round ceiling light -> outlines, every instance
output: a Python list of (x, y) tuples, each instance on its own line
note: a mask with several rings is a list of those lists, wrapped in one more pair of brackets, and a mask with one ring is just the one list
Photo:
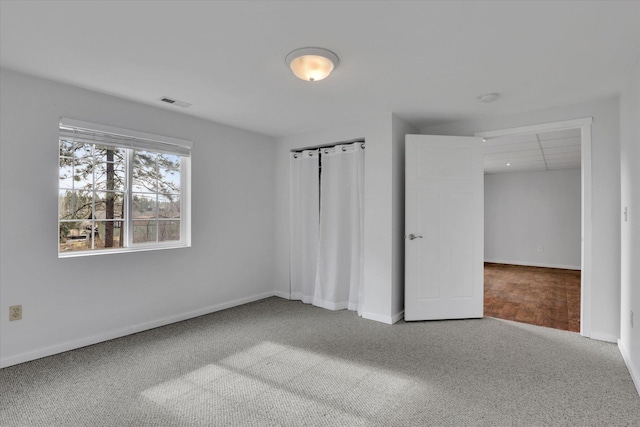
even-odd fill
[(338, 65), (339, 60), (336, 54), (326, 49), (311, 47), (294, 50), (286, 56), (285, 61), (295, 75), (299, 78), (306, 81), (317, 81), (325, 79)]

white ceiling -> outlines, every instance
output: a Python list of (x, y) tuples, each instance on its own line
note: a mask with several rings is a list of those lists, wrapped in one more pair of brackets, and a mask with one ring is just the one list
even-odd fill
[(540, 171), (577, 168), (581, 168), (581, 133), (580, 129), (552, 131), (536, 134), (500, 137), (488, 139), (483, 142), (484, 150), (484, 163), (485, 173), (492, 173)]
[[(515, 113), (597, 99), (617, 93), (640, 49), (640, 1), (503, 2), (299, 1), (145, 1), (46, 1), (0, 1), (0, 66), (274, 136), (290, 135), (393, 112), (419, 127), (454, 120), (489, 115)], [(329, 79), (312, 83), (297, 80), (287, 68), (283, 59), (293, 49), (316, 45), (336, 52), (341, 62)], [(162, 95), (193, 103), (187, 110), (158, 102)], [(487, 92), (500, 92), (502, 97), (493, 104), (481, 104), (476, 97)]]

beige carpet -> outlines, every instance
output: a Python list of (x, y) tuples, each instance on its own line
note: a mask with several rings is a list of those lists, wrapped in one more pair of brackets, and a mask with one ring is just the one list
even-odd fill
[(300, 425), (345, 426), (542, 426), (553, 425), (588, 426), (640, 425), (640, 399), (616, 346), (583, 338), (579, 334), (488, 318), (479, 320), (400, 323), (390, 326), (359, 318), (352, 312), (333, 312), (277, 298), (272, 298), (161, 328), (0, 370), (0, 426), (296, 426)]

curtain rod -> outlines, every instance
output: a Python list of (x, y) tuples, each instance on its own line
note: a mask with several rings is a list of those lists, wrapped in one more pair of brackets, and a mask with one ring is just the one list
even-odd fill
[(332, 148), (338, 145), (347, 145), (355, 143), (365, 143), (365, 140), (362, 138), (359, 139), (351, 140), (341, 142), (333, 143), (328, 144), (302, 148), (294, 149), (290, 150), (291, 153), (301, 153), (306, 150), (311, 150), (328, 148)]
[[(317, 148), (319, 151), (320, 156), (324, 151), (324, 154), (328, 154), (328, 150), (337, 147), (335, 146), (326, 146), (322, 148)], [(343, 145), (361, 144), (361, 147), (364, 151), (365, 147), (365, 143), (363, 142), (352, 142), (354, 143), (340, 144), (336, 144), (339, 145)], [(294, 158), (298, 158), (298, 154), (302, 154), (302, 151), (294, 151), (293, 154), (294, 154)], [(343, 152), (347, 151), (346, 147), (344, 145), (342, 148)], [(309, 155), (312, 156), (311, 152)]]

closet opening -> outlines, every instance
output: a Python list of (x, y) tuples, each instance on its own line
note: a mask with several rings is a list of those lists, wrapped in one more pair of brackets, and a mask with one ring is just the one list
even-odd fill
[(290, 155), (291, 180), (290, 185), (291, 196), (290, 265), (290, 299), (332, 310), (348, 309), (362, 313), (364, 252), (363, 244), (364, 226), (364, 156), (365, 144), (363, 139), (291, 150)]

